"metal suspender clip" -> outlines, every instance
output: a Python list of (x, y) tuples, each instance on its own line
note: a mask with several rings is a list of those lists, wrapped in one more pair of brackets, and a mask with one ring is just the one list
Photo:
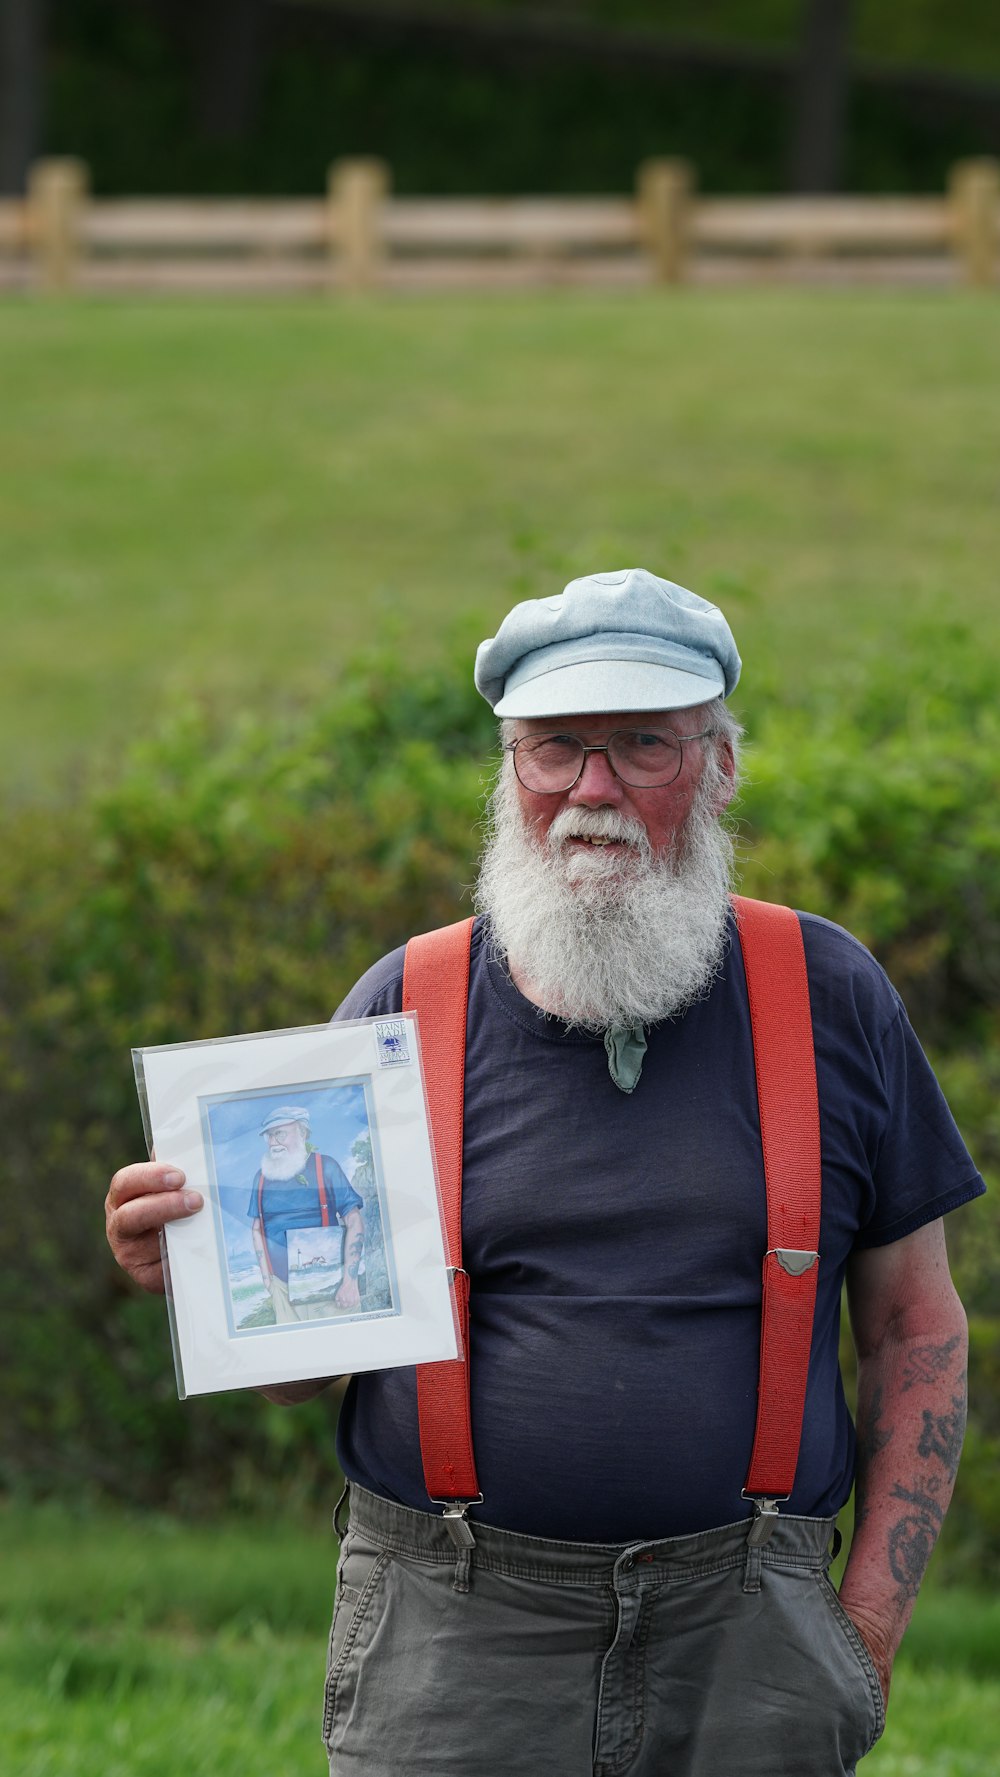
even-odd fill
[(483, 1495), (481, 1491), (476, 1497), (465, 1500), (434, 1498), (432, 1502), (441, 1506), (445, 1525), (452, 1540), (459, 1549), (475, 1547), (475, 1540), (472, 1528), (466, 1517), (469, 1507), (483, 1503)]
[(448, 1534), (456, 1548), (457, 1554), (453, 1589), (458, 1593), (467, 1593), (469, 1589), (472, 1550), (476, 1547), (472, 1526), (467, 1522), (466, 1513), (471, 1505), (482, 1503), (483, 1496), (481, 1492), (475, 1499), (434, 1500), (443, 1507), (443, 1518)]
[(473, 1500), (436, 1500), (435, 1503), (442, 1505), (444, 1522), (449, 1535), (458, 1549), (475, 1547), (475, 1539), (472, 1528), (466, 1517), (469, 1506), (482, 1503), (483, 1497), (481, 1493)]
[[(778, 1497), (760, 1496), (753, 1499), (754, 1511), (753, 1521), (747, 1536), (747, 1544), (751, 1547), (760, 1547), (769, 1540), (779, 1515)], [(779, 1497), (787, 1499), (788, 1495)]]
[[(753, 1497), (754, 1513), (746, 1539), (746, 1552), (744, 1570), (743, 1591), (748, 1594), (757, 1593), (761, 1590), (762, 1549), (770, 1537), (778, 1520), (778, 1498), (785, 1499), (790, 1496), (761, 1496)], [(743, 1497), (751, 1497), (744, 1490)]]
[(769, 1250), (765, 1257), (774, 1255), (782, 1269), (791, 1276), (800, 1276), (809, 1271), (819, 1258), (819, 1253), (815, 1251), (775, 1248)]

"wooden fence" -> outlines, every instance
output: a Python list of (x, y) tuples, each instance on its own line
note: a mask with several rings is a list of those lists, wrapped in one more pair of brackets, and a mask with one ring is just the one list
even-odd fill
[(768, 281), (996, 286), (1000, 272), (1000, 162), (967, 161), (953, 168), (947, 194), (938, 197), (700, 198), (688, 163), (661, 159), (643, 164), (629, 198), (420, 199), (392, 197), (388, 168), (376, 160), (342, 161), (331, 167), (325, 200), (91, 199), (86, 166), (65, 158), (37, 164), (24, 201), (0, 201), (0, 289), (97, 292), (348, 292), (510, 288), (537, 285), (628, 286)]

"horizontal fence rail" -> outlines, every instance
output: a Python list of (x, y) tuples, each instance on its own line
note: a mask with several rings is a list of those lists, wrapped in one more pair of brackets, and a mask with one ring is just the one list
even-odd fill
[(394, 198), (387, 166), (375, 160), (341, 161), (330, 169), (326, 197), (311, 200), (93, 199), (85, 165), (65, 158), (36, 164), (25, 200), (0, 200), (0, 289), (31, 291), (344, 292), (514, 288), (548, 284), (615, 287), (732, 282), (904, 283), (995, 287), (1000, 277), (1000, 163), (984, 159), (960, 163), (953, 170), (945, 196), (700, 198), (690, 165), (673, 159), (644, 162), (629, 197)]

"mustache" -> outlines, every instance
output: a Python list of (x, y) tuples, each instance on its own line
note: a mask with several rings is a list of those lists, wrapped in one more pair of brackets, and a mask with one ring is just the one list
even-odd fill
[(577, 837), (602, 838), (629, 844), (645, 855), (651, 855), (651, 848), (645, 828), (637, 818), (610, 807), (582, 808), (564, 809), (553, 820), (545, 837), (545, 849), (554, 853), (566, 839)]

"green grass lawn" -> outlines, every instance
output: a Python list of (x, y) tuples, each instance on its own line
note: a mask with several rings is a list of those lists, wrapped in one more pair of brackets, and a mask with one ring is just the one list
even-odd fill
[[(283, 1777), (305, 1777), (326, 1767), (318, 1736), (327, 1625), (331, 1607), (336, 1546), (323, 1524), (290, 1527), (241, 1522), (187, 1527), (163, 1518), (94, 1516), (75, 1519), (56, 1511), (8, 1511), (0, 1515), (5, 1551), (0, 1588), (0, 1742), (5, 1748), (4, 1768), (25, 1777)], [(864, 1767), (874, 1777), (995, 1777), (1000, 1728), (1000, 1600), (929, 1588), (922, 1597), (896, 1674), (886, 1736)]]
[(328, 689), (349, 654), (395, 612), (415, 661), (433, 654), (440, 631), (461, 614), (482, 634), (516, 598), (558, 589), (573, 572), (642, 562), (722, 601), (744, 646), (748, 703), (781, 676), (805, 684), (862, 647), (892, 650), (899, 626), (918, 619), (984, 624), (989, 648), (998, 645), (996, 464), (1000, 457), (1000, 307), (993, 297), (951, 293), (683, 292), (608, 297), (556, 293), (500, 299), (319, 304), (5, 303), (0, 309), (0, 589), (5, 669), (0, 714), (0, 790), (48, 796), (194, 691), (262, 710)]

